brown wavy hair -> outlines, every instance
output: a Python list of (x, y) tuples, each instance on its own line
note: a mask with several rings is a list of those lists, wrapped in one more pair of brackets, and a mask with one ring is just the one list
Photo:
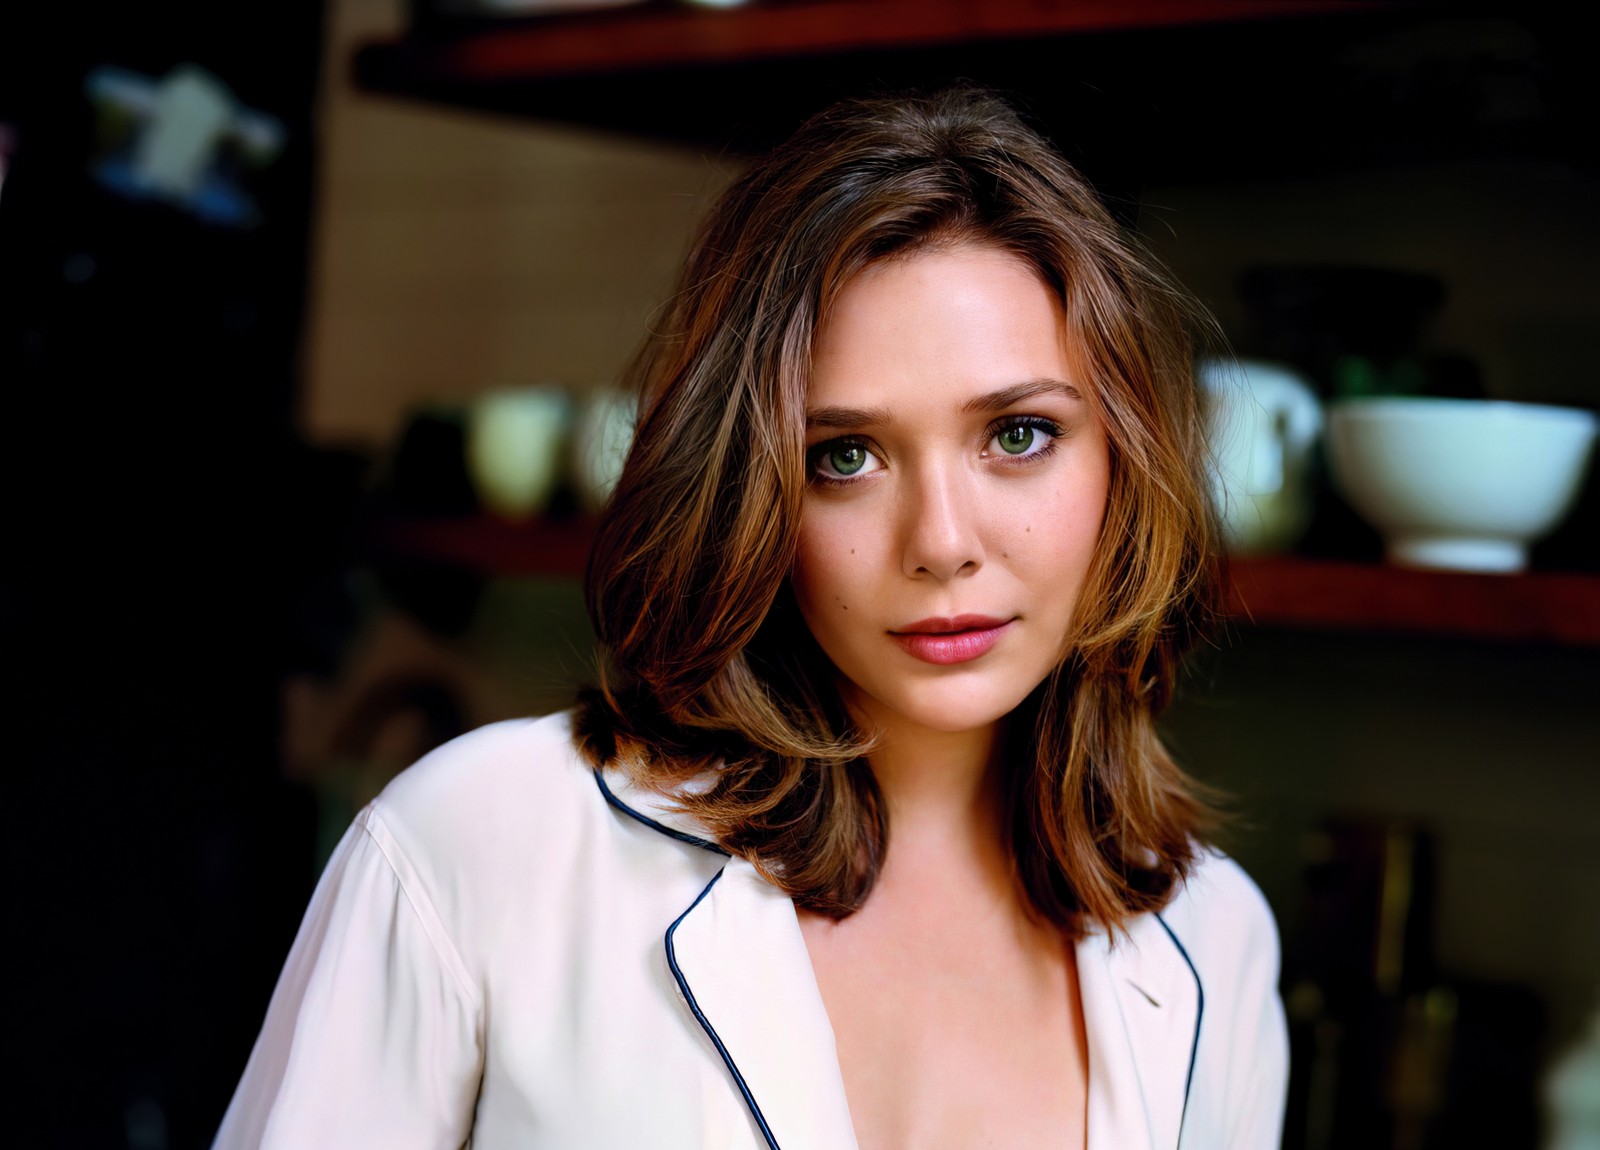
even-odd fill
[(1111, 927), (1165, 904), (1216, 820), (1206, 794), (1179, 769), (1158, 738), (1153, 719), (1169, 703), (1182, 654), (1214, 615), (1219, 550), (1204, 477), (1205, 448), (1192, 371), (1193, 338), (1207, 320), (1112, 218), (1085, 180), (1001, 100), (981, 90), (961, 89), (848, 103), (819, 115), (730, 186), (703, 225), (671, 302), (633, 365), (642, 404), (635, 442), (595, 538), (587, 572), (586, 599), (601, 651), (599, 682), (580, 699), (578, 742), (596, 766), (617, 761), (699, 820), (726, 850), (748, 858), (802, 907), (843, 918), (868, 898), (891, 832), (867, 758), (871, 739), (853, 727), (835, 686), (835, 673), (802, 622), (788, 583), (806, 487), (805, 404), (814, 336), (844, 284), (870, 264), (932, 244), (977, 243), (1015, 254), (1036, 269), (1063, 300), (1077, 376), (1089, 383), (1111, 447), (1111, 487), (1100, 539), (1077, 609), (1069, 655), (1005, 723), (1008, 840), (1018, 879), (1035, 911), (1074, 934), (1093, 920)]

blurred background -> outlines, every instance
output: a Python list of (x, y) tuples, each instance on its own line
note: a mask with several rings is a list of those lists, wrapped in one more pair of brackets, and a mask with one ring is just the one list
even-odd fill
[[(14, 976), (7, 980), (7, 1073), (14, 1146), (163, 1148), (207, 1146), (240, 1071), (321, 862), (353, 813), (408, 761), (469, 726), (564, 706), (589, 663), (580, 581), (588, 530), (628, 431), (619, 377), (666, 293), (695, 221), (747, 158), (836, 97), (968, 77), (1008, 91), (1215, 313), (1245, 365), (1275, 364), (1316, 416), (1297, 440), (1288, 409), (1259, 429), (1282, 493), (1238, 492), (1271, 528), (1236, 535), (1234, 616), (1197, 661), (1164, 730), (1185, 763), (1232, 795), (1240, 818), (1226, 844), (1258, 879), (1279, 917), (1296, 1058), (1286, 1147), (1552, 1146), (1600, 1117), (1600, 493), (1574, 447), (1559, 508), (1513, 574), (1400, 567), (1332, 456), (1339, 406), (1404, 395), (1596, 409), (1600, 298), (1593, 70), (1576, 26), (1553, 7), (1187, 0), (1125, 6), (1010, 0), (771, 0), (740, 5), (452, 0), (281, 0), (273, 5), (7, 5), (0, 17), (0, 374), (7, 399), (0, 623), (10, 726), (4, 819)], [(1556, 449), (1484, 447), (1467, 464), (1503, 488)], [(1265, 398), (1265, 366), (1242, 374)]]

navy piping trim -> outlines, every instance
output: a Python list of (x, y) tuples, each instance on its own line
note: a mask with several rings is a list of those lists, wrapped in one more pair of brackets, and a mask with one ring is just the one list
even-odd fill
[(613, 807), (637, 821), (662, 834), (677, 840), (712, 852), (725, 857), (730, 857), (728, 852), (712, 841), (672, 828), (633, 809), (617, 798), (606, 783), (600, 770), (596, 769), (592, 774), (600, 790), (607, 802)]
[(720, 1038), (700, 1008), (676, 960), (674, 940), (675, 931), (687, 915), (695, 909), (721, 878), (726, 867), (717, 872), (695, 900), (668, 928), (665, 935), (665, 948), (668, 965), (678, 986), (695, 1017), (716, 1048), (733, 1077), (768, 1146), (773, 1150), (780, 1149), (763, 1115), (743, 1077)]
[(1204, 1009), (1204, 996), (1203, 985), (1193, 962), (1186, 949), (1171, 928), (1160, 915), (1156, 913), (1155, 917), (1174, 944), (1187, 965), (1196, 983), (1197, 995), (1197, 1008), (1195, 1028), (1185, 1088), (1185, 1095), (1183, 1109), (1180, 1115), (1180, 1126), (1179, 1139), (1181, 1143), (1183, 1121), (1186, 1116), (1187, 1106), (1196, 1062), (1199, 1038)]

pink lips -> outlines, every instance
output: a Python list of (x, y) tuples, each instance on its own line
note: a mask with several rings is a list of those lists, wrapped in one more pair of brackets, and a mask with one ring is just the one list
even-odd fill
[(913, 656), (926, 662), (940, 665), (957, 664), (979, 658), (994, 647), (1011, 620), (977, 615), (963, 615), (952, 618), (928, 618), (890, 632), (891, 637)]

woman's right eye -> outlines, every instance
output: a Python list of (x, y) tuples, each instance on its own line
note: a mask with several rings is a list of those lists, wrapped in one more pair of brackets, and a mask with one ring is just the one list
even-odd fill
[(826, 442), (813, 447), (808, 454), (811, 476), (824, 482), (845, 482), (877, 470), (883, 465), (862, 440), (840, 439)]

